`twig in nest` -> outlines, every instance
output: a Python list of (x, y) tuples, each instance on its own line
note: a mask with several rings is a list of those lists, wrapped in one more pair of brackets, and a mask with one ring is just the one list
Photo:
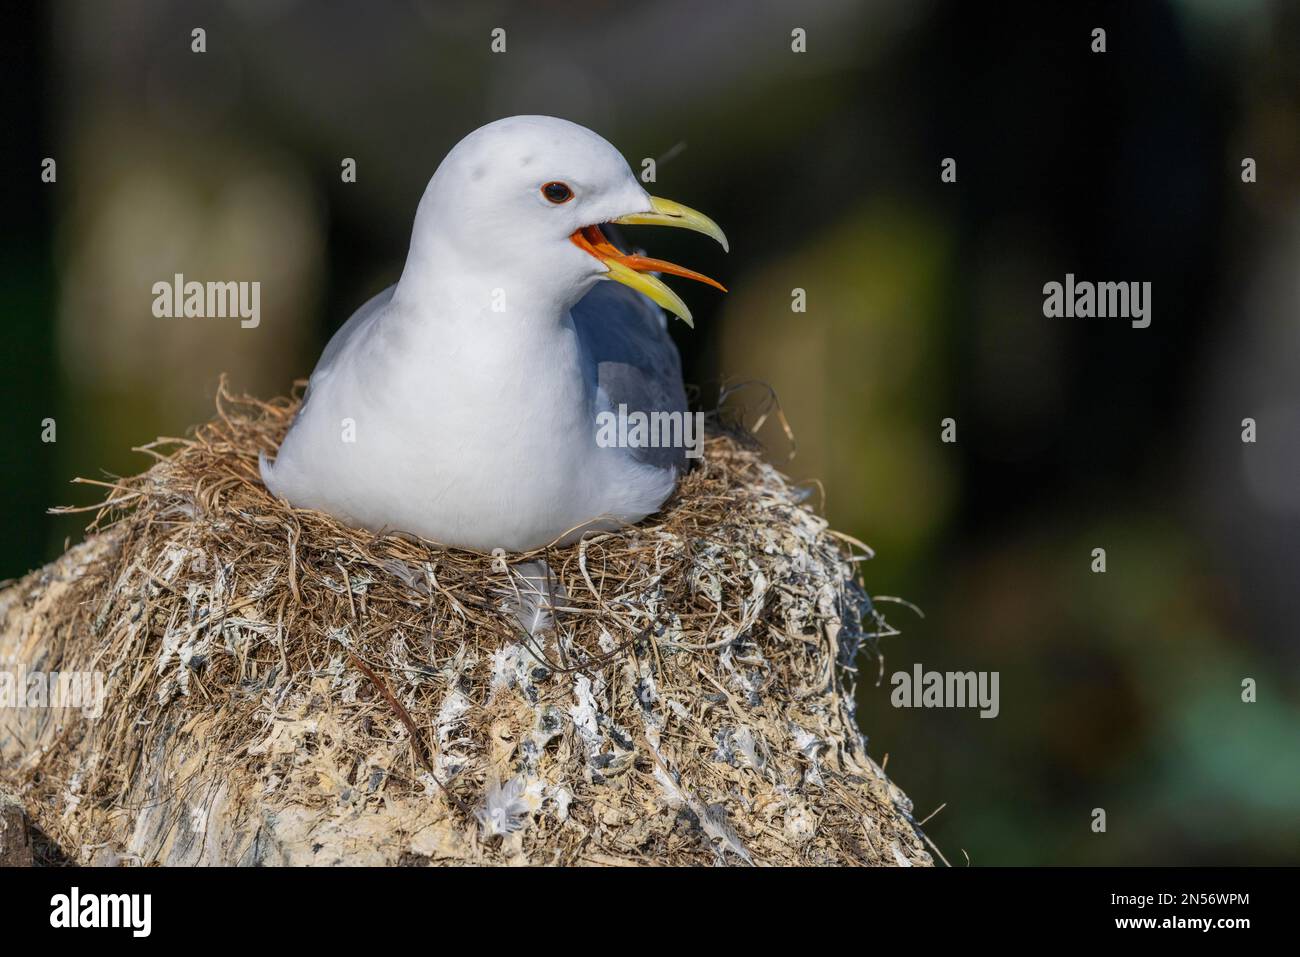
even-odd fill
[(447, 798), (451, 801), (466, 815), (472, 817), (472, 810), (439, 779), (422, 745), (422, 741), (417, 728), (407, 709), (396, 698), (383, 680), (361, 659), (350, 649), (346, 649), (351, 661), (372, 683), (381, 693), (406, 727), (411, 738), (413, 748), (420, 763)]

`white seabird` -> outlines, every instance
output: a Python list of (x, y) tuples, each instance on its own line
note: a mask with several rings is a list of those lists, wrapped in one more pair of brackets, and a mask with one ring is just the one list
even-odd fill
[(688, 414), (679, 357), (657, 303), (691, 324), (686, 305), (652, 273), (667, 273), (719, 284), (680, 266), (621, 252), (599, 230), (603, 222), (679, 226), (707, 234), (728, 248), (720, 227), (701, 213), (646, 193), (619, 152), (601, 136), (568, 121), (539, 115), (498, 120), (466, 136), (443, 160), (420, 199), (405, 267), (398, 282), (364, 304), (328, 343), (310, 379), (304, 401), (273, 462), (260, 460), (266, 488), (295, 506), (320, 510), (358, 528), (411, 533), (442, 544), (482, 551), (520, 551), (574, 541), (585, 531), (634, 523), (662, 506), (687, 463), (683, 447), (605, 448), (598, 440), (598, 415), (625, 406), (629, 412)]

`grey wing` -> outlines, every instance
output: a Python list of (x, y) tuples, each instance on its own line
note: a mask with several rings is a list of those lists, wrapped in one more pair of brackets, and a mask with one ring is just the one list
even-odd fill
[[(574, 322), (593, 375), (615, 411), (621, 403), (631, 412), (676, 412), (685, 417), (688, 410), (679, 354), (667, 331), (665, 314), (644, 295), (614, 281), (600, 281), (572, 310)], [(643, 447), (628, 450), (636, 460), (660, 468), (674, 467), (680, 472), (685, 470), (685, 448), (663, 447)]]
[(360, 307), (339, 329), (331, 338), (322, 353), (309, 379), (303, 402), (304, 407), (313, 387), (329, 375), (339, 356), (354, 337), (361, 335), (391, 301), (395, 288), (395, 283), (374, 296)]

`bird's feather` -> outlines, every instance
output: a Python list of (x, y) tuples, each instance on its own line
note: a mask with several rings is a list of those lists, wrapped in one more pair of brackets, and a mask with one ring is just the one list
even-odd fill
[(512, 581), (510, 589), (502, 591), (505, 607), (515, 618), (526, 634), (532, 638), (536, 638), (552, 627), (554, 609), (568, 600), (565, 588), (544, 560), (519, 563), (512, 568)]
[[(597, 385), (604, 393), (612, 409), (625, 404), (629, 412), (672, 412), (685, 415), (688, 409), (678, 351), (667, 331), (665, 314), (645, 296), (619, 283), (604, 281), (598, 283), (572, 310), (573, 319)], [(685, 449), (680, 447), (643, 447), (628, 449), (632, 457), (644, 464), (683, 471), (686, 464)]]

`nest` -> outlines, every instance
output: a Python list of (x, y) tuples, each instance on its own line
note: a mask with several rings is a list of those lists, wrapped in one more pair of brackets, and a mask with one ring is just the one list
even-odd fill
[(0, 594), (0, 667), (103, 674), (103, 714), (25, 708), (0, 733), (0, 783), (18, 795), (34, 823), (73, 860), (88, 863), (929, 864), (908, 800), (868, 756), (853, 714), (853, 683), (860, 650), (884, 627), (856, 573), (867, 549), (829, 529), (792, 486), (743, 439), (714, 427), (701, 460), (660, 513), (638, 526), (526, 555), (481, 555), (346, 527), (324, 514), (291, 508), (271, 497), (258, 478), (257, 453), (274, 450), (296, 412), (296, 398), (266, 402), (230, 395), (222, 385), (215, 418), (186, 439), (161, 439), (143, 448), (158, 461), (141, 475), (110, 483), (86, 542)]

